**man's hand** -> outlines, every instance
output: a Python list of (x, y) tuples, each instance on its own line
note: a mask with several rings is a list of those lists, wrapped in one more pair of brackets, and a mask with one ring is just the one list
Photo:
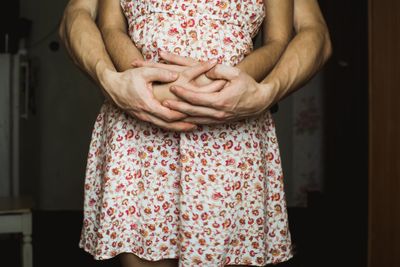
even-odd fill
[[(135, 59), (131, 66), (138, 67), (150, 67), (159, 68), (179, 73), (184, 73), (191, 69), (191, 67), (198, 65), (202, 61), (199, 61), (193, 58), (180, 56), (171, 53), (160, 51), (160, 57), (169, 64), (161, 63), (152, 61), (136, 60)], [(226, 84), (226, 80), (213, 80), (207, 77), (205, 73), (201, 73), (201, 74), (194, 78), (190, 79), (190, 83), (194, 86), (199, 87), (197, 92), (214, 92), (213, 87), (207, 87), (212, 83), (217, 83), (221, 87)]]
[(218, 92), (208, 93), (198, 92), (178, 86), (171, 87), (171, 91), (185, 101), (167, 100), (162, 103), (164, 105), (174, 110), (191, 115), (181, 121), (199, 124), (217, 124), (225, 122), (234, 121), (257, 115), (270, 107), (275, 101), (277, 90), (270, 84), (259, 84), (251, 77), (246, 73), (235, 67), (219, 64), (206, 73), (207, 77), (214, 79), (224, 79), (228, 81), (224, 88)]
[(178, 111), (174, 111), (162, 105), (154, 98), (152, 85), (154, 81), (167, 82), (171, 82), (177, 79), (178, 75), (166, 70), (146, 67), (142, 67), (120, 72), (116, 72), (106, 68), (97, 76), (101, 77), (101, 83), (114, 103), (130, 115), (144, 121), (150, 122), (164, 129), (178, 131), (186, 131), (195, 129), (196, 125), (191, 123), (179, 121), (188, 116)]
[[(169, 90), (184, 101), (174, 99), (163, 101), (164, 105), (191, 116), (181, 120), (186, 122), (190, 122), (198, 124), (219, 124), (225, 122), (239, 120), (243, 118), (256, 115), (273, 105), (277, 92), (271, 84), (259, 84), (250, 76), (246, 72), (242, 71), (238, 68), (220, 64), (219, 64), (204, 74), (210, 81), (214, 80), (225, 81), (225, 87), (221, 90), (209, 90), (205, 87), (194, 90), (191, 88), (180, 86), (175, 86)], [(196, 59), (177, 55), (165, 52), (160, 52), (160, 55), (168, 64), (140, 61), (136, 61), (134, 65), (157, 67), (173, 71), (178, 71), (198, 63)]]
[(224, 86), (226, 82), (223, 80), (211, 80), (211, 83), (201, 86), (199, 86), (192, 82), (201, 75), (208, 71), (216, 65), (217, 60), (212, 61), (201, 62), (193, 65), (194, 66), (187, 67), (179, 73), (179, 78), (173, 82), (167, 83), (157, 84), (153, 86), (153, 93), (156, 99), (161, 102), (165, 100), (183, 100), (170, 92), (170, 87), (174, 85), (184, 87), (193, 91), (200, 91), (215, 92), (221, 90)]

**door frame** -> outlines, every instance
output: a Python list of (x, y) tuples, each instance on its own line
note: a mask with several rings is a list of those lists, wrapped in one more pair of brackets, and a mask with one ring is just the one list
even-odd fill
[(369, 211), (368, 244), (368, 259), (369, 267), (393, 267), (400, 266), (400, 142), (400, 60), (400, 20), (397, 16), (400, 12), (400, 2), (396, 0), (369, 0)]

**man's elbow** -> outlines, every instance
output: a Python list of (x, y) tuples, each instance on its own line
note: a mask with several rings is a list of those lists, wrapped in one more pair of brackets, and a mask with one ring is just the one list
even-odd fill
[(74, 10), (73, 6), (70, 1), (70, 3), (67, 4), (63, 13), (60, 24), (58, 30), (58, 35), (61, 41), (62, 41), (66, 46), (68, 42), (67, 29), (68, 25), (68, 21), (70, 21), (76, 11)]
[(61, 41), (64, 42), (65, 42), (65, 15), (63, 15), (63, 16), (60, 23), (58, 30), (58, 35)]
[(323, 54), (324, 62), (328, 61), (332, 55), (333, 53), (333, 48), (331, 38), (329, 32), (330, 31), (326, 28), (325, 27), (324, 39)]
[(313, 38), (310, 40), (313, 40), (318, 48), (318, 55), (322, 65), (324, 65), (330, 58), (332, 56), (333, 50), (330, 34), (328, 29), (326, 25), (324, 24), (317, 24), (307, 29), (307, 30)]
[(68, 44), (69, 33), (74, 26), (75, 29), (77, 24), (79, 28), (79, 23), (76, 23), (79, 19), (82, 14), (86, 14), (94, 19), (95, 19), (95, 15), (94, 11), (95, 7), (89, 6), (86, 2), (88, 1), (78, 1), (70, 0), (65, 9), (58, 29), (58, 33), (59, 37), (64, 44)]
[(330, 35), (329, 30), (325, 22), (317, 21), (312, 22), (314, 23), (301, 24), (296, 26), (296, 32), (300, 35), (312, 42), (314, 47), (318, 49), (316, 51), (318, 54), (319, 58), (321, 61), (322, 65), (329, 60), (332, 55), (333, 51), (333, 47)]

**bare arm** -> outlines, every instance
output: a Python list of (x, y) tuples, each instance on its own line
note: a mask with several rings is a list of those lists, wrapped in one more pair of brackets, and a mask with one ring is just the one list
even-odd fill
[(103, 36), (106, 47), (116, 67), (120, 71), (124, 71), (132, 68), (131, 64), (133, 60), (138, 59), (144, 60), (140, 50), (134, 45), (127, 32), (127, 22), (120, 6), (120, 0), (108, 0), (106, 1), (100, 1), (99, 8), (99, 28)]
[[(137, 69), (132, 69), (122, 72), (117, 72), (108, 53), (104, 44), (102, 36), (95, 22), (97, 14), (98, 0), (70, 0), (65, 10), (59, 30), (59, 35), (75, 64), (96, 81), (108, 98), (127, 113), (144, 121), (150, 122), (163, 128), (172, 130), (181, 131), (193, 129), (194, 124), (176, 121), (186, 117), (186, 115), (167, 108), (161, 105), (146, 88), (154, 81), (161, 81), (168, 82), (176, 80), (176, 76), (172, 75), (170, 71), (147, 68)], [(100, 1), (104, 4), (112, 0)], [(117, 62), (120, 69), (121, 67), (121, 62)]]
[(106, 69), (115, 70), (112, 62), (106, 50), (100, 33), (94, 21), (96, 18), (98, 0), (70, 0), (70, 1), (65, 9), (59, 29), (59, 35), (74, 63), (100, 85), (104, 70)]
[[(168, 101), (169, 106), (175, 110), (195, 116), (186, 118), (185, 121), (204, 124), (225, 122), (255, 115), (270, 107), (294, 90), (298, 88), (309, 80), (324, 64), (331, 55), (331, 46), (329, 34), (324, 20), (316, 0), (295, 0), (294, 17), (294, 23), (297, 34), (290, 43), (277, 64), (272, 71), (261, 83), (257, 83), (252, 77), (256, 72), (247, 67), (242, 69), (222, 65), (218, 65), (206, 74), (211, 79), (225, 79), (230, 81), (225, 88), (219, 92), (205, 93), (198, 93), (180, 87), (172, 91), (179, 96), (192, 104), (190, 105), (177, 101)], [(170, 61), (181, 62), (185, 65), (193, 64), (191, 60), (185, 60), (177, 56), (170, 56)], [(262, 66), (258, 63), (264, 60), (261, 55), (257, 60), (252, 60), (253, 66)], [(203, 106), (211, 107), (204, 111)]]
[[(263, 22), (262, 32), (263, 36), (263, 46), (253, 51), (248, 55), (239, 63), (235, 67), (240, 70), (245, 72), (255, 80), (258, 82), (262, 81), (273, 68), (279, 59), (293, 35), (293, 27), (294, 7), (293, 0), (264, 0), (265, 10), (265, 18)], [(190, 66), (196, 64), (198, 60), (188, 57), (183, 57), (169, 53), (160, 56), (174, 66), (149, 62), (138, 62), (137, 66), (153, 66), (168, 69), (178, 68), (175, 64), (185, 66)], [(207, 74), (206, 74), (208, 77), (213, 78)]]
[[(101, 1), (99, 8), (99, 27), (102, 34), (108, 51), (112, 59), (118, 70), (123, 71), (130, 69), (132, 69), (132, 61), (137, 60), (143, 60), (143, 57), (141, 53), (129, 36), (127, 30), (127, 23), (119, 3), (119, 0), (109, 0), (107, 1)], [(154, 98), (161, 102), (166, 99), (180, 99), (171, 93), (169, 87), (174, 84), (192, 86), (193, 91), (197, 88), (189, 82), (209, 69), (213, 66), (203, 63), (195, 65), (185, 72), (180, 73), (179, 78), (175, 81), (159, 85), (152, 85), (151, 87)], [(222, 87), (223, 84), (219, 83), (221, 85), (215, 84), (209, 84), (207, 88), (217, 88)]]
[(295, 0), (294, 24), (297, 34), (288, 46), (286, 50), (277, 64), (270, 74), (261, 83), (272, 84), (277, 90), (277, 95), (275, 101), (276, 102), (287, 96), (291, 93), (298, 89), (312, 78), (322, 67), (329, 58), (332, 52), (330, 37), (326, 24), (320, 10), (317, 0)]
[(246, 72), (257, 81), (260, 82), (272, 69), (285, 49), (292, 36), (293, 24), (293, 0), (264, 0), (265, 10), (265, 17), (262, 28), (263, 46), (253, 51), (239, 63), (236, 67)]

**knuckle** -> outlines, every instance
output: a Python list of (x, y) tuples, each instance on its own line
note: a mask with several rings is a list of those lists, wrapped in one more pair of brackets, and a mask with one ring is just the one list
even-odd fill
[(156, 75), (155, 69), (151, 67), (146, 66), (143, 68), (145, 73), (146, 73), (146, 76), (151, 77), (149, 76), (154, 76), (155, 73)]
[(221, 120), (226, 118), (227, 114), (227, 113), (222, 111), (215, 114), (215, 116), (216, 118)]
[(146, 67), (142, 67), (144, 68), (140, 68), (140, 70), (139, 70), (144, 77), (147, 77), (150, 73), (150, 69)]
[(185, 113), (189, 114), (193, 116), (200, 114), (199, 113), (199, 111), (197, 111), (193, 108), (187, 108), (185, 111)]
[(164, 117), (163, 119), (168, 122), (172, 122), (180, 118), (176, 118), (179, 116), (173, 116), (166, 114), (162, 116)]
[(218, 99), (218, 101), (217, 99), (214, 103), (214, 106), (219, 109), (224, 109), (226, 106), (226, 102), (223, 100)]
[(172, 78), (173, 77), (173, 73), (171, 71), (167, 70), (162, 70), (162, 76), (164, 76), (166, 78)]
[(214, 115), (215, 117), (216, 118), (220, 120), (224, 119), (225, 117), (225, 112), (221, 111), (222, 112), (218, 112)]
[(174, 120), (170, 119), (172, 118), (164, 114), (160, 114), (160, 118), (165, 121), (167, 122), (171, 122)]

